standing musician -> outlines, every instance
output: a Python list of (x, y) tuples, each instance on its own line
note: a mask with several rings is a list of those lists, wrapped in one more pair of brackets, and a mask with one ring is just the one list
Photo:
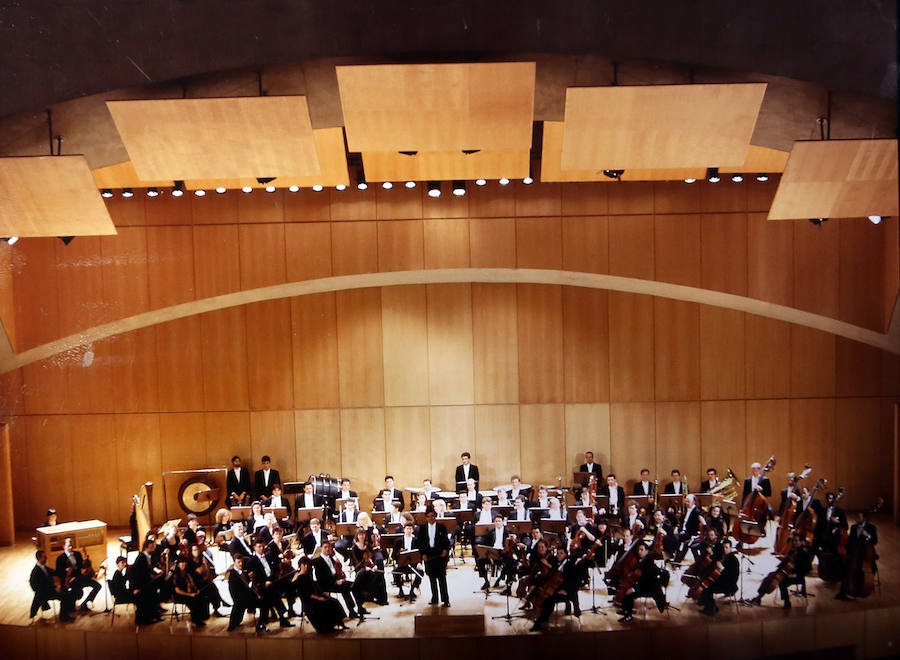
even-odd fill
[(427, 523), (420, 528), (418, 534), (419, 547), (424, 559), (425, 571), (430, 580), (431, 596), (430, 605), (438, 604), (438, 591), (444, 607), (450, 607), (446, 578), (446, 573), (450, 547), (446, 527), (442, 524), (436, 522), (436, 514), (433, 507), (428, 507), (426, 514)]
[(244, 555), (235, 555), (234, 564), (229, 573), (228, 581), (229, 589), (233, 604), (227, 631), (232, 633), (241, 623), (247, 610), (259, 609), (260, 613), (257, 619), (256, 632), (267, 632), (264, 620), (266, 610), (261, 597), (251, 586), (250, 580), (244, 568), (246, 559)]
[(321, 525), (321, 521), (317, 518), (312, 518), (309, 522), (309, 530), (302, 540), (302, 546), (306, 556), (312, 557), (316, 552), (328, 538), (328, 533), (322, 530)]
[(778, 513), (780, 517), (784, 515), (784, 511), (791, 500), (797, 501), (799, 498), (799, 489), (797, 486), (797, 476), (795, 472), (788, 472), (786, 476), (787, 484), (785, 488), (781, 489), (780, 494), (780, 501)]
[(866, 570), (872, 578), (877, 571), (876, 561), (878, 557), (875, 547), (879, 541), (876, 527), (868, 521), (868, 514), (862, 511), (857, 514), (857, 521), (850, 529), (848, 536), (847, 559), (847, 569), (839, 592), (834, 598), (841, 600), (847, 600), (852, 597), (866, 597), (868, 594), (865, 588)]
[(365, 528), (357, 528), (349, 553), (349, 562), (353, 567), (355, 576), (352, 590), (361, 614), (367, 613), (364, 607), (365, 602), (370, 600), (379, 605), (387, 605), (386, 583), (385, 578), (383, 556), (380, 549), (376, 544), (377, 534), (368, 536)]
[[(398, 588), (398, 597), (403, 598), (407, 597), (403, 590), (402, 580), (404, 575), (408, 576), (412, 574), (413, 578), (412, 584), (409, 591), (408, 598), (411, 602), (416, 600), (416, 595), (415, 591), (420, 588), (422, 577), (421, 571), (418, 566), (407, 565), (400, 567), (395, 567), (392, 573), (395, 586)], [(414, 534), (415, 526), (413, 522), (407, 522), (403, 527), (403, 537), (395, 541), (393, 555), (396, 559), (401, 553), (414, 551), (419, 549), (418, 540)]]
[[(507, 540), (509, 533), (505, 527), (502, 515), (497, 514), (494, 517), (491, 529), (480, 540), (481, 545), (487, 546), (501, 552), (500, 564), (501, 568), (500, 573), (495, 583), (495, 587), (499, 585), (500, 580), (505, 578), (507, 585), (503, 594), (508, 595), (510, 591), (510, 585), (513, 580), (515, 565), (515, 558), (512, 552), (505, 553)], [(493, 564), (493, 560), (487, 557), (476, 557), (476, 569), (483, 582), (481, 589), (486, 590), (490, 588), (488, 576), (488, 567)]]
[(261, 469), (256, 471), (254, 477), (254, 490), (256, 498), (268, 506), (273, 492), (273, 486), (276, 484), (282, 484), (278, 470), (271, 469), (271, 460), (268, 455), (264, 455), (261, 460)]
[(467, 450), (461, 454), (461, 464), (456, 467), (454, 480), (455, 484), (455, 490), (458, 491), (467, 489), (468, 481), (470, 478), (474, 480), (476, 490), (479, 483), (479, 473), (478, 466), (471, 463), (471, 455)]
[(609, 514), (618, 515), (625, 509), (625, 498), (624, 489), (617, 483), (616, 474), (610, 473), (607, 477), (607, 485), (598, 489), (598, 495), (607, 496), (609, 499)]
[(824, 552), (837, 552), (843, 533), (849, 528), (844, 510), (836, 505), (836, 494), (828, 491), (825, 498), (824, 515), (819, 516), (817, 523), (816, 536), (816, 546)]
[(173, 602), (187, 605), (190, 611), (192, 623), (200, 627), (206, 626), (205, 622), (209, 617), (209, 610), (210, 602), (206, 593), (201, 592), (188, 568), (188, 558), (180, 555), (177, 559), (173, 576), (174, 589)]
[(280, 627), (295, 627), (289, 621), (285, 607), (281, 599), (281, 591), (277, 583), (279, 568), (278, 562), (271, 562), (265, 553), (265, 543), (261, 540), (255, 540), (254, 545), (254, 554), (245, 560), (246, 571), (251, 574), (252, 587), (261, 598), (263, 603), (258, 620), (264, 625), (268, 622), (269, 612), (273, 610), (278, 614)]
[(253, 554), (253, 551), (248, 538), (247, 538), (243, 523), (239, 521), (232, 524), (233, 539), (228, 546), (228, 550), (233, 558), (238, 555), (242, 555), (248, 557)]
[(715, 594), (720, 593), (730, 596), (736, 593), (738, 587), (739, 571), (739, 563), (730, 539), (725, 539), (722, 543), (722, 556), (719, 562), (720, 575), (703, 591), (698, 599), (702, 614), (712, 616), (719, 609), (715, 602)]
[(232, 469), (228, 471), (226, 481), (227, 499), (229, 506), (242, 505), (249, 502), (252, 490), (249, 473), (247, 469), (241, 466), (241, 458), (236, 455), (231, 458)]
[(700, 490), (701, 493), (708, 493), (721, 482), (717, 474), (717, 469), (711, 467), (706, 470), (707, 479), (701, 483)]
[(754, 491), (758, 491), (763, 495), (768, 498), (772, 496), (771, 484), (769, 478), (763, 474), (762, 465), (758, 462), (751, 463), (751, 476), (745, 478), (743, 486), (743, 499), (746, 499), (749, 494)]
[[(581, 613), (578, 598), (578, 590), (581, 583), (582, 573), (576, 559), (568, 557), (565, 548), (561, 546), (556, 549), (556, 557), (557, 563), (556, 572), (561, 578), (557, 578), (559, 585), (552, 594), (545, 598), (541, 606), (540, 614), (530, 629), (533, 632), (539, 632), (543, 623), (547, 622), (556, 604), (560, 602), (571, 603), (573, 614), (580, 619)], [(552, 578), (548, 577), (544, 582), (549, 585)]]
[(161, 621), (158, 592), (159, 586), (157, 580), (163, 573), (160, 569), (153, 567), (152, 556), (156, 548), (156, 542), (153, 536), (144, 541), (142, 550), (136, 558), (131, 568), (130, 580), (135, 606), (135, 620), (138, 625), (150, 624)]
[(632, 615), (634, 603), (638, 597), (652, 597), (659, 611), (663, 612), (667, 605), (663, 588), (668, 582), (668, 572), (658, 567), (650, 555), (649, 548), (642, 541), (636, 546), (637, 558), (637, 563), (632, 572), (622, 578), (620, 589), (627, 591), (622, 602), (622, 615), (619, 622), (630, 623), (633, 619)]
[(640, 472), (641, 480), (634, 484), (633, 491), (633, 495), (653, 498), (655, 491), (655, 484), (649, 480), (650, 473), (648, 468), (643, 468)]
[(680, 471), (678, 468), (671, 470), (671, 475), (672, 481), (667, 484), (664, 489), (664, 494), (673, 494), (671, 495), (687, 494), (687, 490), (682, 480), (682, 476)]
[(270, 565), (275, 567), (278, 578), (282, 578), (279, 583), (279, 592), (286, 602), (288, 619), (294, 616), (294, 605), (297, 595), (295, 582), (285, 579), (294, 572), (292, 561), (295, 555), (288, 542), (284, 541), (284, 531), (276, 525), (272, 531), (272, 540), (265, 546), (265, 553)]
[(292, 516), (292, 508), (289, 501), (282, 494), (282, 486), (279, 482), (272, 485), (272, 494), (268, 502), (268, 506), (274, 509), (281, 508), (286, 508), (286, 516), (276, 522), (289, 533), (293, 529)]
[(585, 451), (585, 463), (579, 466), (579, 471), (582, 472), (597, 474), (598, 481), (602, 479), (603, 476), (602, 471), (602, 466), (599, 464), (594, 462), (594, 455), (592, 451)]
[(400, 504), (400, 510), (403, 511), (405, 507), (405, 502), (403, 492), (394, 486), (394, 478), (390, 475), (386, 475), (384, 481), (384, 488), (391, 491), (391, 498), (399, 500)]
[(59, 600), (61, 604), (59, 618), (60, 622), (69, 622), (73, 620), (71, 613), (75, 607), (76, 598), (73, 592), (65, 589), (61, 592), (56, 589), (51, 571), (46, 566), (47, 557), (44, 550), (37, 550), (35, 554), (36, 563), (32, 569), (29, 579), (29, 583), (34, 593), (30, 611), (30, 617), (34, 618), (39, 608), (43, 610), (51, 609), (48, 600)]
[(64, 591), (72, 590), (76, 600), (80, 597), (84, 589), (91, 590), (79, 608), (83, 611), (89, 611), (90, 605), (101, 588), (100, 583), (90, 577), (83, 575), (84, 561), (80, 552), (73, 550), (72, 538), (68, 537), (64, 539), (63, 552), (56, 558), (56, 574), (60, 580)]
[(697, 538), (700, 532), (701, 519), (702, 519), (700, 508), (696, 506), (694, 494), (689, 494), (685, 496), (685, 505), (686, 507), (682, 521), (677, 533), (677, 537), (679, 546), (674, 559), (675, 562), (681, 562), (686, 554), (689, 547), (691, 548), (696, 559)]

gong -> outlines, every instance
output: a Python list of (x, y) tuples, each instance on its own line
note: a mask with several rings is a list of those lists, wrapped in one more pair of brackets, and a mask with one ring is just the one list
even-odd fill
[(207, 514), (213, 510), (219, 501), (219, 489), (202, 478), (192, 477), (183, 482), (178, 491), (178, 501), (183, 510), (187, 513), (193, 513), (199, 516)]

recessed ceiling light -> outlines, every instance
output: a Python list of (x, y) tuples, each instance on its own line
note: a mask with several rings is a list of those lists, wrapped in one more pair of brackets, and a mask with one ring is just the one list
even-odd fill
[(159, 195), (159, 190), (155, 187), (151, 187), (146, 190), (146, 195), (151, 198), (156, 197)]
[(411, 189), (415, 188), (417, 184), (416, 183), (415, 181), (408, 181), (404, 184), (407, 189)]
[(215, 192), (218, 194), (223, 194), (226, 192), (226, 188), (220, 186), (215, 189)]
[(386, 181), (382, 183), (382, 188), (386, 190), (389, 190), (393, 188), (393, 184), (389, 181)]
[(244, 186), (240, 189), (243, 193), (248, 194), (252, 193), (253, 189), (252, 186)]
[(122, 196), (125, 198), (132, 198), (134, 195), (133, 190), (130, 188), (124, 188), (122, 192)]
[(101, 195), (104, 198), (109, 198), (113, 197), (113, 193), (112, 190), (107, 188), (102, 190)]
[(299, 192), (300, 188), (300, 187), (296, 185), (292, 185), (288, 187), (289, 192), (294, 193)]
[(476, 185), (480, 187), (481, 186), (485, 186), (487, 182), (485, 179), (481, 178), (475, 180)]
[[(320, 192), (324, 189), (322, 185), (320, 184), (316, 184), (312, 186), (312, 190), (316, 192)], [(344, 188), (338, 188), (342, 190)]]
[(504, 177), (499, 179), (499, 184), (503, 186), (505, 186), (509, 184), (509, 179)]
[(195, 196), (200, 197), (202, 197), (206, 195), (206, 191), (203, 189), (196, 189), (194, 192)]
[(428, 181), (427, 186), (428, 191), (427, 193), (429, 197), (436, 198), (440, 197), (441, 193), (440, 182), (436, 181)]

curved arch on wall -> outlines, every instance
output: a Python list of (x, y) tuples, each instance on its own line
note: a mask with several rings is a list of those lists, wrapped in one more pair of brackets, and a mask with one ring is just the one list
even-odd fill
[(420, 284), (465, 283), (548, 284), (608, 290), (646, 295), (724, 308), (779, 320), (823, 331), (900, 355), (900, 334), (883, 334), (828, 317), (752, 298), (694, 287), (627, 277), (558, 270), (531, 269), (460, 268), (369, 273), (330, 277), (269, 286), (212, 297), (150, 311), (103, 324), (18, 353), (8, 353), (0, 362), (1, 374), (105, 338), (194, 315), (257, 302), (344, 290)]

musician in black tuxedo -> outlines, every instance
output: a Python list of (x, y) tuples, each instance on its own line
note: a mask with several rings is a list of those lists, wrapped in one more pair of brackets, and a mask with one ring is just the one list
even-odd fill
[(254, 490), (256, 498), (264, 504), (268, 506), (269, 497), (271, 497), (274, 484), (282, 484), (278, 470), (271, 469), (271, 460), (268, 455), (264, 455), (261, 460), (262, 468), (256, 471), (254, 477)]
[(763, 473), (762, 465), (758, 462), (754, 462), (751, 466), (751, 472), (753, 473), (744, 480), (743, 489), (743, 499), (746, 499), (749, 494), (754, 491), (759, 491), (763, 495), (768, 498), (772, 496), (772, 490), (770, 480)]
[(708, 493), (714, 487), (720, 484), (722, 482), (718, 477), (716, 468), (711, 467), (706, 470), (707, 475), (707, 479), (701, 483), (700, 489), (700, 493)]
[(261, 612), (256, 625), (257, 632), (263, 632), (267, 630), (262, 618), (264, 609), (262, 598), (252, 589), (249, 577), (245, 569), (245, 556), (237, 554), (234, 558), (234, 564), (229, 574), (228, 580), (229, 590), (233, 604), (229, 621), (228, 632), (235, 630), (241, 623), (247, 611), (259, 608)]
[(578, 598), (578, 592), (583, 576), (583, 572), (579, 566), (577, 560), (568, 556), (564, 547), (560, 545), (556, 550), (556, 559), (557, 563), (556, 570), (562, 572), (562, 582), (555, 593), (545, 599), (538, 617), (530, 629), (532, 631), (540, 631), (542, 624), (548, 620), (556, 604), (564, 601), (568, 610), (570, 602), (575, 616), (580, 618), (581, 614)]
[[(352, 591), (353, 586), (346, 578), (338, 576), (334, 555), (334, 544), (328, 541), (322, 544), (322, 552), (313, 562), (313, 568), (318, 586), (324, 593), (340, 593), (346, 606), (349, 618), (354, 618), (358, 616), (356, 603)], [(363, 614), (367, 613), (360, 603), (359, 610)]]
[(684, 516), (678, 528), (677, 535), (679, 543), (679, 547), (675, 555), (675, 562), (681, 562), (686, 554), (689, 546), (695, 554), (696, 550), (699, 546), (699, 530), (701, 522), (701, 513), (700, 508), (696, 506), (694, 494), (687, 494), (684, 501), (685, 507)]
[(437, 604), (439, 591), (444, 607), (450, 607), (446, 578), (446, 573), (450, 548), (450, 544), (447, 529), (443, 524), (436, 522), (436, 513), (433, 506), (429, 505), (426, 510), (426, 524), (421, 526), (418, 533), (419, 548), (425, 561), (425, 571), (429, 578), (431, 590), (431, 599), (430, 604)]
[(89, 589), (89, 593), (80, 607), (86, 612), (101, 588), (100, 582), (86, 576), (82, 572), (85, 564), (81, 553), (73, 549), (72, 539), (67, 537), (64, 541), (63, 551), (56, 559), (56, 574), (64, 584), (68, 584), (73, 591), (77, 600), (81, 595), (84, 589)]
[(687, 489), (682, 480), (682, 476), (679, 469), (673, 469), (671, 472), (672, 481), (667, 484), (664, 489), (664, 494), (687, 494)]
[(243, 522), (235, 522), (232, 527), (233, 538), (228, 546), (228, 550), (233, 557), (241, 555), (246, 557), (252, 555), (252, 547), (244, 529)]
[(393, 509), (393, 502), (392, 491), (387, 489), (383, 489), (381, 490), (378, 498), (373, 501), (373, 510), (376, 512), (381, 512), (390, 513)]
[(241, 461), (240, 457), (235, 455), (231, 458), (232, 469), (228, 471), (226, 481), (227, 499), (228, 507), (233, 506), (247, 504), (250, 500), (252, 489), (249, 472), (246, 468), (241, 467)]
[(276, 558), (266, 555), (265, 550), (266, 543), (261, 540), (256, 540), (253, 546), (253, 554), (245, 560), (245, 568), (251, 576), (253, 589), (259, 594), (262, 599), (263, 603), (258, 620), (264, 625), (268, 622), (270, 611), (274, 611), (280, 620), (280, 627), (293, 627), (287, 617), (286, 609), (281, 597), (281, 592), (276, 582), (279, 574), (279, 562)]
[(56, 589), (52, 573), (46, 566), (47, 556), (43, 550), (38, 550), (35, 555), (36, 561), (29, 578), (29, 584), (34, 592), (34, 596), (30, 610), (30, 617), (34, 618), (39, 608), (45, 610), (49, 609), (49, 600), (59, 600), (61, 604), (60, 609), (59, 620), (63, 622), (69, 622), (73, 620), (71, 613), (75, 607), (75, 597), (71, 590), (61, 593)]
[(456, 467), (454, 481), (456, 491), (466, 490), (468, 479), (471, 478), (475, 480), (475, 487), (478, 488), (479, 480), (479, 473), (478, 466), (470, 463), (471, 457), (470, 453), (466, 451), (461, 454), (461, 465)]
[(304, 552), (308, 557), (315, 553), (316, 548), (321, 547), (324, 542), (328, 539), (328, 533), (321, 528), (321, 521), (317, 518), (312, 518), (309, 522), (308, 530), (307, 534), (303, 536), (302, 545)]
[[(356, 500), (350, 499), (345, 502), (344, 508), (338, 515), (336, 520), (337, 524), (349, 524), (356, 523), (359, 517), (360, 512), (356, 507)], [(353, 533), (342, 535), (335, 545), (335, 549), (345, 558), (348, 556), (349, 550), (353, 543), (354, 538)]]
[(594, 455), (592, 451), (587, 451), (585, 454), (585, 464), (581, 464), (579, 468), (579, 472), (596, 473), (598, 481), (603, 479), (602, 466), (598, 463), (594, 463)]
[(874, 548), (878, 543), (877, 527), (868, 521), (868, 513), (860, 511), (857, 515), (857, 520), (848, 533), (847, 554), (847, 569), (839, 592), (834, 598), (841, 600), (847, 600), (851, 595), (865, 597), (865, 593), (848, 593), (848, 591), (858, 590), (864, 581), (862, 567), (870, 546), (872, 550), (872, 571), (874, 575), (878, 571), (876, 562), (878, 555)]
[(787, 486), (780, 491), (780, 500), (778, 512), (780, 516), (784, 515), (784, 512), (789, 502), (793, 499), (799, 498), (799, 489), (797, 485), (797, 477), (795, 472), (788, 472), (786, 476), (787, 480)]
[(618, 485), (615, 473), (610, 473), (607, 477), (607, 482), (606, 486), (598, 488), (598, 496), (605, 496), (609, 498), (609, 503), (610, 513), (621, 514), (625, 509), (626, 503), (624, 490), (622, 486)]
[(130, 577), (130, 584), (135, 604), (135, 620), (137, 625), (144, 625), (161, 621), (158, 592), (159, 586), (155, 579), (158, 575), (153, 567), (152, 556), (156, 548), (156, 540), (151, 537), (144, 542), (142, 551), (137, 556), (131, 568)]
[[(493, 525), (484, 536), (480, 538), (480, 544), (502, 552), (509, 533), (504, 524), (503, 516), (497, 513), (493, 518)], [(506, 595), (510, 588), (510, 584), (514, 580), (515, 562), (514, 556), (501, 557), (500, 563), (501, 567), (496, 586), (501, 579), (505, 579), (507, 584), (503, 594)], [(489, 558), (476, 557), (476, 570), (484, 581), (481, 589), (486, 590), (490, 588), (488, 577), (488, 568), (494, 561)]]
[(133, 597), (128, 587), (127, 566), (127, 559), (123, 556), (118, 556), (115, 562), (116, 566), (109, 579), (109, 590), (116, 603), (128, 603), (133, 602)]
[[(663, 612), (667, 605), (663, 586), (668, 583), (668, 576), (664, 570), (659, 568), (654, 561), (646, 544), (638, 542), (636, 549), (638, 557), (638, 568), (641, 572), (637, 580), (631, 587), (632, 591), (623, 598), (622, 605), (623, 615), (618, 621), (625, 623), (631, 622), (634, 603), (639, 597), (653, 597), (659, 611)], [(627, 581), (627, 575), (623, 582)]]
[(725, 539), (722, 543), (722, 549), (723, 555), (720, 561), (722, 566), (719, 577), (708, 587), (703, 591), (698, 599), (698, 603), (701, 607), (701, 613), (712, 616), (719, 609), (715, 602), (715, 594), (719, 593), (731, 596), (737, 592), (739, 576), (739, 562), (730, 539)]
[(645, 468), (640, 471), (641, 479), (634, 484), (632, 495), (653, 498), (655, 493), (655, 485), (649, 478), (650, 474), (649, 469)]
[(823, 515), (819, 516), (815, 533), (817, 538), (816, 545), (826, 551), (836, 551), (840, 541), (841, 531), (849, 529), (845, 511), (836, 505), (836, 495), (832, 492), (827, 492), (825, 499)]
[(400, 504), (400, 510), (403, 511), (405, 507), (405, 501), (403, 491), (395, 487), (394, 477), (390, 475), (386, 475), (384, 481), (384, 488), (391, 491), (391, 498), (399, 500)]
[[(415, 590), (420, 588), (422, 578), (420, 569), (407, 565), (408, 566), (395, 567), (392, 573), (395, 586), (398, 588), (398, 597), (403, 598), (407, 597), (403, 590), (402, 579), (402, 575), (413, 576), (413, 580), (409, 592), (408, 597), (410, 601), (414, 601), (416, 598)], [(403, 552), (407, 552), (419, 550), (418, 538), (415, 535), (415, 525), (411, 522), (407, 522), (403, 527), (403, 536), (395, 541), (393, 555), (395, 559)]]
[(291, 504), (288, 498), (282, 495), (282, 486), (279, 482), (272, 485), (272, 494), (267, 505), (271, 508), (280, 508), (282, 507), (286, 509), (285, 516), (277, 521), (279, 526), (283, 528), (286, 533), (290, 533), (294, 526), (292, 522), (293, 517)]
[(320, 495), (314, 494), (313, 484), (308, 482), (304, 484), (304, 493), (298, 494), (295, 500), (295, 509), (308, 508), (318, 508), (324, 506), (324, 497)]

